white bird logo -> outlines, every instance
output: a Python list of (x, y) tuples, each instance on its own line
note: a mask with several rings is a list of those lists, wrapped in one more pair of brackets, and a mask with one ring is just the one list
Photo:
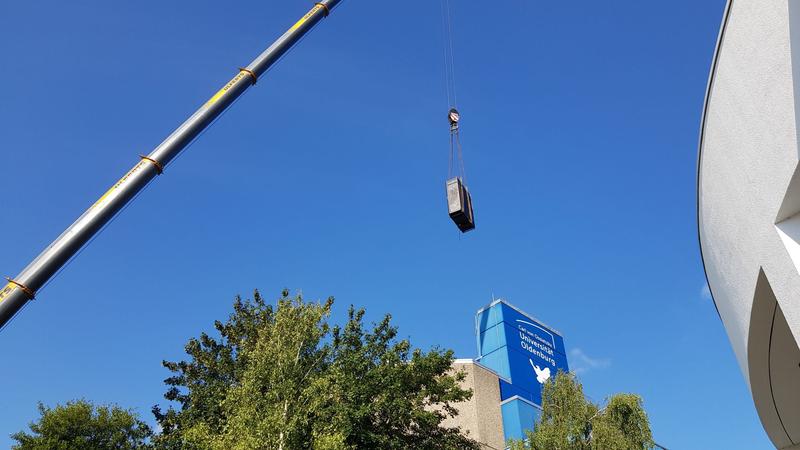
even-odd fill
[(541, 384), (545, 383), (549, 379), (551, 375), (550, 368), (546, 367), (543, 369), (533, 363), (533, 361), (529, 359), (529, 361), (535, 373), (536, 373), (537, 381)]

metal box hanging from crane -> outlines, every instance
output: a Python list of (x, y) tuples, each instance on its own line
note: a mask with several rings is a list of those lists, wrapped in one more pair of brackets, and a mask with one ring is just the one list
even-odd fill
[(455, 177), (447, 180), (447, 196), (449, 215), (461, 232), (466, 232), (475, 228), (471, 197), (468, 190), (460, 177)]
[[(448, 118), (450, 125), (450, 157), (449, 178), (446, 185), (448, 208), (449, 215), (462, 233), (469, 231), (475, 228), (474, 216), (472, 204), (471, 196), (464, 182), (465, 174), (459, 131), (460, 114), (455, 108), (451, 108), (448, 113)], [(454, 177), (453, 171), (457, 173)]]
[(442, 0), (442, 7), (444, 23), (445, 45), (444, 53), (447, 100), (450, 107), (448, 114), (450, 140), (448, 178), (446, 185), (448, 212), (450, 217), (462, 233), (475, 229), (475, 224), (472, 200), (465, 181), (466, 177), (459, 131), (461, 116), (457, 109), (457, 101), (455, 77), (455, 64), (452, 25), (452, 17), (449, 0)]

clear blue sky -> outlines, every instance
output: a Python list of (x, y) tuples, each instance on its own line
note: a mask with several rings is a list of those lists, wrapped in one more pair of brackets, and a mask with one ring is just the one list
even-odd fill
[[(0, 448), (35, 415), (36, 401), (52, 404), (79, 397), (136, 408), (150, 421), (150, 406), (163, 401), (165, 371), (159, 362), (181, 357), (184, 342), (228, 314), (233, 296), (257, 288), (273, 299), (285, 286), (313, 299), (336, 295), (336, 321), (343, 317), (349, 303), (367, 307), (371, 320), (391, 311), (400, 330), (422, 348), (437, 344), (455, 349), (459, 357), (474, 357), (473, 313), (493, 296), (503, 297), (564, 332), (572, 367), (579, 369), (589, 395), (598, 400), (621, 390), (643, 394), (657, 441), (672, 449), (753, 449), (769, 447), (721, 323), (704, 289), (695, 225), (695, 173), (698, 127), (708, 72), (724, 4), (724, 0), (573, 2), (456, 0), (456, 64), (466, 166), (476, 208), (477, 230), (461, 238), (446, 215), (447, 133), (439, 1), (393, 2), (346, 0), (340, 9), (264, 78), (101, 235), (1, 334)], [(209, 1), (65, 2), (0, 2), (0, 115), (1, 273), (13, 276), (132, 165), (311, 6), (311, 1), (245, 1), (232, 6)]]

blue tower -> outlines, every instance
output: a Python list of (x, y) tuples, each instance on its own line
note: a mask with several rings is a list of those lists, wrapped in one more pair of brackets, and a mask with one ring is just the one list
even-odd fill
[(505, 440), (525, 438), (525, 430), (530, 429), (541, 410), (541, 395), (542, 385), (560, 371), (569, 372), (563, 338), (558, 331), (548, 327), (504, 300), (496, 300), (477, 312), (475, 321), (479, 356), (477, 360), (480, 364), (496, 372), (500, 377), (501, 408)]

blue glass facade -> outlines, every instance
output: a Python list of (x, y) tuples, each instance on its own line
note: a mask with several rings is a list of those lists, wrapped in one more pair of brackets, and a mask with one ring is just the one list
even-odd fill
[(523, 439), (525, 436), (525, 431), (531, 429), (533, 424), (538, 417), (540, 411), (539, 408), (518, 398), (514, 398), (501, 404), (503, 428), (506, 442), (510, 439)]
[(476, 332), (478, 341), (479, 363), (500, 375), (501, 407), (505, 439), (523, 439), (526, 430), (531, 428), (539, 413), (541, 402), (541, 386), (560, 370), (565, 372), (569, 371), (563, 338), (559, 333), (519, 310), (503, 300), (496, 300), (476, 313)]

